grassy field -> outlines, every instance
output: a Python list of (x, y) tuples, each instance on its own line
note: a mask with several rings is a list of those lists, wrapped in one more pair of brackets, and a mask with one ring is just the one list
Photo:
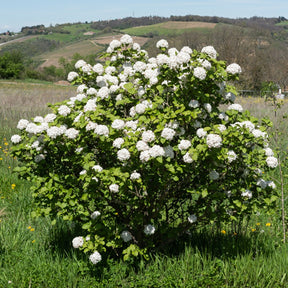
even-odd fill
[[(288, 263), (288, 246), (282, 242), (281, 224), (277, 215), (268, 217), (263, 213), (252, 219), (246, 229), (240, 234), (233, 233), (229, 227), (218, 234), (214, 232), (213, 227), (209, 227), (205, 230), (192, 233), (172, 247), (167, 247), (165, 251), (151, 255), (151, 261), (147, 263), (142, 260), (133, 264), (114, 259), (104, 259), (99, 266), (92, 266), (86, 257), (72, 248), (71, 241), (76, 234), (72, 225), (59, 220), (55, 226), (51, 225), (50, 219), (41, 218), (33, 219), (30, 214), (33, 209), (32, 199), (29, 189), (32, 184), (28, 180), (19, 180), (16, 174), (12, 173), (13, 168), (17, 164), (17, 160), (10, 157), (9, 152), (11, 146), (10, 138), (16, 131), (16, 126), (20, 118), (29, 118), (47, 113), (46, 103), (57, 102), (73, 96), (76, 92), (76, 87), (65, 87), (42, 83), (21, 83), (17, 82), (7, 83), (0, 81), (0, 287), (45, 287), (49, 288), (84, 287), (186, 287), (252, 287), (267, 288), (288, 287), (287, 269)], [(259, 98), (242, 98), (237, 101), (250, 110), (256, 117), (269, 116), (277, 122), (280, 116), (274, 117), (273, 108)], [(286, 143), (287, 137), (284, 133), (281, 139)], [(287, 102), (280, 111), (287, 111)]]
[(199, 30), (203, 32), (208, 31), (216, 26), (216, 23), (196, 22), (168, 21), (163, 23), (146, 26), (142, 26), (130, 28), (122, 30), (122, 32), (124, 32), (130, 35), (143, 36), (149, 36), (149, 34), (158, 35), (160, 35), (164, 37), (167, 36), (179, 35), (192, 30)]

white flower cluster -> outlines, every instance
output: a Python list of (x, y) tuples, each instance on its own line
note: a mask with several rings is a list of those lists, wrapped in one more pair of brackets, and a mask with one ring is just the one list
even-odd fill
[(234, 75), (235, 74), (240, 74), (242, 71), (241, 67), (238, 64), (234, 63), (229, 65), (228, 65), (226, 69), (227, 72)]
[(209, 148), (218, 148), (222, 146), (222, 139), (219, 135), (215, 134), (211, 133), (213, 134), (208, 134), (206, 138), (206, 141)]
[(93, 264), (95, 265), (102, 260), (102, 258), (101, 254), (97, 251), (94, 252), (94, 253), (89, 256), (89, 259), (92, 263)]
[(128, 230), (127, 232), (126, 230), (122, 232), (120, 236), (123, 240), (124, 242), (128, 242), (132, 240), (132, 235)]
[(77, 236), (79, 237), (75, 237), (72, 241), (72, 246), (77, 249), (83, 246), (84, 242), (84, 240), (82, 236)]
[(156, 229), (153, 225), (149, 224), (145, 226), (144, 229), (144, 233), (147, 235), (153, 235), (155, 233)]

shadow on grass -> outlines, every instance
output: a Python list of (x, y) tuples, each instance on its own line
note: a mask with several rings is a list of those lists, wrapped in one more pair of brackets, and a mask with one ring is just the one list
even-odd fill
[(120, 277), (127, 277), (131, 272), (136, 273), (143, 271), (143, 267), (152, 263), (157, 259), (177, 259), (185, 256), (187, 249), (192, 253), (198, 253), (203, 257), (214, 261), (221, 260), (223, 261), (236, 258), (240, 256), (246, 256), (253, 261), (259, 255), (264, 255), (268, 256), (275, 252), (275, 243), (271, 236), (266, 236), (260, 233), (238, 234), (215, 233), (208, 230), (196, 231), (184, 235), (173, 242), (164, 241), (164, 244), (150, 251), (150, 261), (145, 261), (143, 257), (139, 257), (125, 262), (121, 259), (121, 254), (117, 256), (112, 251), (108, 251), (102, 254), (102, 258), (101, 265), (92, 265), (89, 260), (87, 255), (80, 251), (72, 247), (72, 239), (77, 236), (82, 235), (81, 228), (73, 225), (66, 221), (59, 220), (51, 229), (50, 238), (48, 242), (49, 249), (64, 257), (68, 257), (75, 260), (75, 256), (79, 264), (79, 274), (85, 274), (89, 273), (90, 276), (100, 281), (108, 281), (112, 274), (123, 275)]

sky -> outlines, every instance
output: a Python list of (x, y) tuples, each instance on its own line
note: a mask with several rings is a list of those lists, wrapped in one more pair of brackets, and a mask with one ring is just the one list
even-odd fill
[(288, 0), (193, 0), (107, 0), (76, 0), (50, 0), (46, 1), (36, 0), (10, 0), (12, 1), (4, 0), (0, 6), (0, 33), (5, 32), (8, 30), (12, 32), (20, 32), (22, 27), (42, 24), (46, 26), (65, 23), (88, 22), (102, 20), (108, 20), (129, 17), (156, 16), (169, 17), (172, 15), (177, 16), (193, 15), (226, 17), (235, 19), (238, 18), (249, 18), (254, 16), (263, 17), (277, 17), (281, 16), (288, 18)]

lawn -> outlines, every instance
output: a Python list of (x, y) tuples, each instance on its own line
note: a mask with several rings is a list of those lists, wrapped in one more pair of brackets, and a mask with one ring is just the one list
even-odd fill
[[(92, 266), (86, 256), (72, 248), (71, 241), (77, 234), (73, 223), (67, 223), (59, 220), (55, 226), (51, 226), (51, 220), (46, 218), (32, 218), (33, 204), (29, 179), (21, 180), (12, 172), (18, 161), (9, 155), (11, 146), (10, 138), (16, 131), (16, 126), (20, 118), (29, 119), (37, 115), (42, 115), (48, 112), (47, 103), (59, 102), (76, 94), (76, 87), (66, 87), (43, 83), (21, 83), (17, 82), (7, 83), (0, 81), (0, 287), (58, 287), (204, 287), (287, 287), (288, 245), (282, 241), (282, 232), (279, 208), (278, 215), (267, 215), (262, 211), (243, 226), (241, 230), (236, 232), (233, 226), (225, 227), (218, 233), (212, 225), (200, 231), (192, 231), (176, 243), (150, 255), (150, 262), (141, 259), (133, 263), (107, 257), (98, 266)], [(285, 128), (281, 113), (287, 109), (287, 101), (275, 117), (273, 107), (259, 98), (239, 98), (239, 102), (256, 117), (269, 117), (282, 132)], [(287, 137), (284, 132), (276, 143), (287, 143)], [(278, 179), (278, 173), (272, 175)], [(282, 149), (288, 149), (285, 144)]]

